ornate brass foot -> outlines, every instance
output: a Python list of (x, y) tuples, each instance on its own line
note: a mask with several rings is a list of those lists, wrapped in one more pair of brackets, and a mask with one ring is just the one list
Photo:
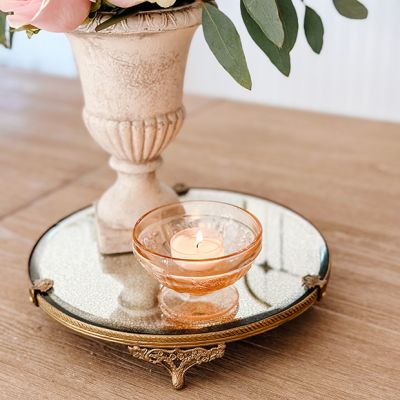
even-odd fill
[(312, 289), (317, 288), (318, 292), (318, 296), (317, 300), (320, 301), (325, 295), (328, 282), (328, 279), (321, 279), (319, 275), (307, 275), (302, 278), (303, 284), (303, 286), (307, 289)]
[(226, 344), (220, 344), (215, 347), (207, 349), (198, 347), (184, 350), (176, 348), (172, 350), (162, 349), (152, 349), (136, 346), (128, 347), (130, 354), (135, 358), (146, 361), (153, 364), (165, 366), (172, 378), (172, 383), (175, 389), (180, 389), (184, 386), (185, 372), (190, 368), (195, 365), (211, 361), (224, 356)]
[(38, 294), (43, 294), (47, 292), (52, 288), (54, 284), (53, 280), (49, 279), (42, 279), (40, 280), (36, 280), (30, 288), (29, 290), (30, 298), (31, 302), (36, 306), (38, 306), (38, 302), (37, 297)]

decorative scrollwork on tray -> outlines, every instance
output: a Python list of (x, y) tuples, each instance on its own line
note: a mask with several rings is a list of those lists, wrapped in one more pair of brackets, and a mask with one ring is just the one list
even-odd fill
[(184, 380), (185, 372), (192, 366), (211, 361), (224, 356), (226, 344), (219, 344), (218, 346), (207, 349), (198, 347), (197, 348), (181, 350), (177, 348), (172, 350), (160, 349), (150, 349), (137, 346), (128, 347), (130, 354), (136, 358), (157, 365), (163, 365), (168, 371), (172, 378), (172, 383), (175, 389), (181, 389), (184, 385)]

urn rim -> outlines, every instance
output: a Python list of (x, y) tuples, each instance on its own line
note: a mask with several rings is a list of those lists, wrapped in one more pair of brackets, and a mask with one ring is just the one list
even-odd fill
[(110, 34), (142, 34), (157, 33), (195, 27), (201, 24), (202, 8), (202, 4), (201, 0), (195, 0), (191, 3), (187, 4), (181, 6), (163, 9), (158, 9), (145, 11), (141, 11), (136, 14), (129, 16), (124, 20), (120, 21), (113, 25), (100, 31), (96, 31), (96, 27), (107, 20), (110, 14), (108, 13), (100, 13), (94, 18), (87, 23), (79, 26), (75, 31), (68, 33), (68, 35), (87, 34), (105, 35)]

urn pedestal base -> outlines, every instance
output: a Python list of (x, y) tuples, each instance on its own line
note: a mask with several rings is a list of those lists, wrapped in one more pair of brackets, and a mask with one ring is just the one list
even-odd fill
[(109, 164), (117, 173), (117, 178), (115, 182), (101, 197), (96, 205), (96, 223), (98, 243), (99, 249), (102, 254), (110, 254), (127, 253), (132, 251), (131, 240), (133, 227), (137, 220), (145, 213), (150, 210), (159, 206), (178, 201), (178, 197), (175, 191), (166, 185), (159, 181), (156, 175), (156, 169), (161, 165), (162, 161), (161, 157), (149, 162), (141, 164), (130, 163), (126, 161), (111, 157)]

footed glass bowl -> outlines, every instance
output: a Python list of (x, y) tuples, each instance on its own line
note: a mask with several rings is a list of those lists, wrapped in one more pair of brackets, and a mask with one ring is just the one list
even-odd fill
[(163, 286), (159, 295), (160, 308), (168, 319), (184, 325), (200, 324), (217, 319), (226, 320), (234, 317), (238, 304), (238, 293), (233, 284), (249, 270), (262, 247), (262, 226), (256, 217), (249, 212), (237, 206), (215, 201), (187, 201), (159, 207), (145, 214), (136, 224), (133, 231), (133, 249), (139, 260), (146, 270), (155, 276)]

